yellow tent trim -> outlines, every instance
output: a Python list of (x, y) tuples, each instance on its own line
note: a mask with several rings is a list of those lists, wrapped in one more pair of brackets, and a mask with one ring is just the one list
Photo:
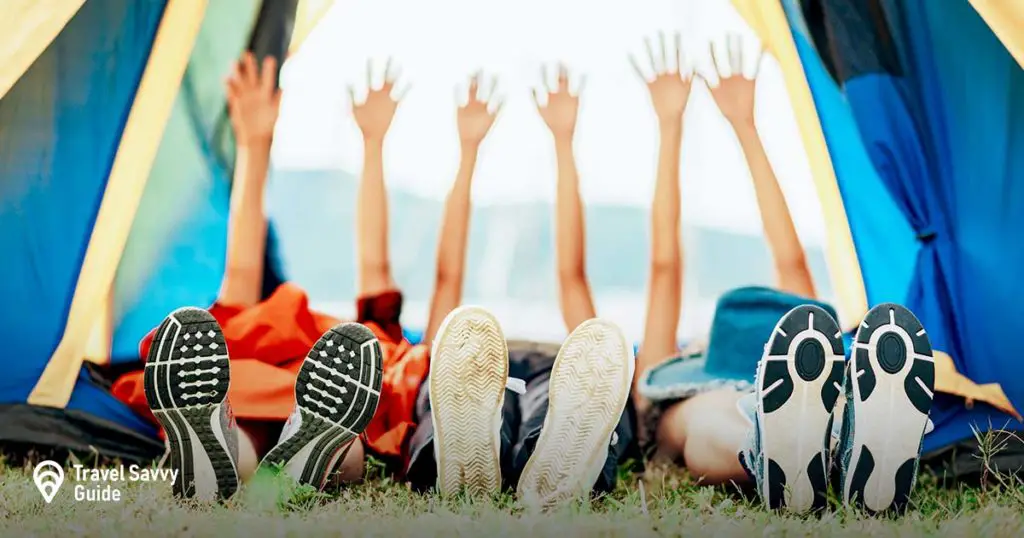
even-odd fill
[(94, 323), (86, 346), (84, 360), (96, 364), (105, 364), (109, 363), (112, 350), (113, 324), (112, 306), (113, 302), (113, 287), (111, 287), (94, 316)]
[(970, 0), (971, 4), (996, 35), (1019, 64), (1024, 68), (1024, 2), (1017, 0)]
[(293, 54), (297, 52), (306, 39), (334, 4), (336, 0), (300, 0), (298, 5), (289, 48), (289, 54)]
[(0, 58), (5, 59), (0, 66), (0, 100), (5, 95), (45, 50), (82, 6), (85, 0), (2, 0), (3, 4), (0, 20)]
[(69, 400), (84, 359), (88, 342), (95, 325), (96, 315), (109, 295), (115, 274), (147, 179), (203, 20), (208, 0), (168, 0), (149, 58), (123, 131), (79, 275), (62, 339), (27, 401), (34, 405), (64, 408)]
[(767, 50), (772, 53), (781, 66), (787, 88), (808, 158), (826, 226), (826, 254), (831, 280), (838, 297), (837, 309), (844, 331), (857, 327), (867, 310), (867, 299), (863, 279), (845, 210), (828, 149), (801, 61), (793, 39), (781, 0), (731, 0), (734, 6), (759, 36)]

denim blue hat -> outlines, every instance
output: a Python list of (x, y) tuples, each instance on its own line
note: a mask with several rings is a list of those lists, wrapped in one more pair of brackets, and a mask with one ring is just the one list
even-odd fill
[(744, 287), (727, 292), (717, 302), (706, 350), (672, 358), (646, 371), (641, 378), (638, 389), (641, 395), (653, 401), (687, 398), (713, 389), (731, 387), (741, 390), (748, 390), (753, 386), (757, 365), (763, 355), (764, 347), (780, 319), (792, 309), (802, 305), (811, 304), (819, 306), (835, 318), (837, 314), (832, 307), (821, 302), (765, 287)]

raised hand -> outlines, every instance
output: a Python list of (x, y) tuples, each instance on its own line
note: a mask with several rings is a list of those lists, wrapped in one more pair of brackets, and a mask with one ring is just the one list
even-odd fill
[(539, 113), (545, 123), (555, 137), (572, 137), (576, 124), (579, 101), (578, 90), (576, 94), (569, 91), (568, 70), (564, 64), (560, 64), (558, 68), (557, 86), (553, 90), (548, 83), (546, 69), (542, 68), (542, 78), (547, 95), (547, 105), (542, 105), (536, 90), (532, 93)]
[[(713, 87), (705, 80), (707, 86), (718, 107), (727, 120), (735, 127), (754, 124), (754, 105), (756, 78), (757, 72), (750, 78), (746, 78), (743, 74), (744, 62), (741, 37), (737, 35), (729, 35), (726, 41), (726, 50), (729, 76), (725, 76), (723, 65), (715, 51), (715, 47), (711, 46), (711, 53), (714, 65), (719, 77), (719, 84)], [(758, 54), (756, 62), (759, 67), (763, 51)]]
[(365, 101), (361, 104), (356, 101), (354, 88), (350, 85), (348, 89), (352, 104), (352, 112), (354, 119), (362, 133), (365, 140), (382, 141), (389, 128), (398, 106), (408, 89), (407, 88), (397, 95), (393, 94), (399, 74), (392, 70), (392, 62), (389, 57), (386, 63), (383, 83), (379, 88), (375, 88), (372, 81), (373, 61), (367, 61), (367, 81), (368, 93)]
[(480, 91), (482, 79), (482, 73), (477, 73), (471, 79), (468, 94), (468, 99), (465, 105), (460, 105), (457, 111), (457, 124), (460, 141), (463, 147), (476, 147), (482, 142), (494, 123), (501, 109), (501, 103), (491, 106), (494, 99), (494, 92), (497, 82), (497, 78), (492, 78), (489, 90), (483, 96)]
[(272, 140), (274, 129), (278, 116), (281, 92), (276, 86), (276, 59), (272, 56), (267, 56), (262, 63), (262, 68), (258, 67), (254, 55), (247, 51), (234, 66), (231, 74), (226, 82), (226, 93), (230, 116), (237, 144), (241, 146), (247, 146), (257, 143), (269, 144)]
[(692, 79), (692, 68), (684, 66), (680, 33), (675, 33), (671, 52), (663, 33), (659, 33), (660, 55), (656, 56), (652, 50), (650, 39), (644, 39), (650, 68), (654, 76), (653, 81), (645, 75), (634, 57), (629, 57), (634, 69), (647, 85), (654, 110), (660, 122), (679, 121), (684, 113), (690, 94)]

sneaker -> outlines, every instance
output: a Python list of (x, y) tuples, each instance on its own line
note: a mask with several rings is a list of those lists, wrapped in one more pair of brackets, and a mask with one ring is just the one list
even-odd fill
[(283, 430), (277, 445), (260, 462), (261, 469), (271, 469), (276, 466), (300, 483), (322, 488), (326, 485), (331, 473), (343, 458), (351, 444), (364, 430), (376, 412), (382, 384), (382, 355), (378, 340), (370, 329), (358, 323), (342, 323), (325, 332), (312, 348), (300, 368), (295, 384), (295, 407)]
[(207, 310), (189, 307), (176, 310), (165, 319), (158, 329), (149, 351), (144, 371), (144, 389), (149, 406), (166, 435), (172, 469), (179, 470), (171, 488), (175, 496), (209, 501), (230, 497), (238, 488), (238, 476), (236, 467), (238, 435), (229, 406), (226, 400), (230, 379), (228, 350), (219, 324)]
[(588, 496), (607, 459), (609, 445), (613, 442), (614, 432), (629, 398), (635, 364), (633, 353), (622, 332), (614, 323), (600, 319), (591, 319), (580, 324), (564, 342), (553, 364), (550, 376), (548, 410), (534, 451), (524, 468), (517, 487), (517, 495), (529, 508), (548, 509), (569, 500)]
[(918, 460), (924, 435), (929, 424), (928, 416), (932, 405), (935, 373), (931, 344), (919, 320), (906, 308), (893, 304), (882, 304), (869, 311), (858, 329), (846, 382), (847, 407), (844, 416), (840, 458), (843, 502), (875, 513), (886, 511), (902, 512), (906, 508), (916, 480)]
[(473, 496), (488, 496), (498, 493), (501, 487), (500, 453), (501, 447), (500, 432), (505, 393), (509, 371), (507, 344), (498, 321), (486, 310), (473, 306), (462, 306), (449, 313), (442, 323), (433, 342), (430, 360), (429, 395), (438, 476), (437, 485), (441, 495), (451, 495), (463, 490)]
[(757, 372), (754, 397), (756, 401), (752, 432), (747, 449), (740, 456), (741, 463), (756, 482), (758, 492), (766, 506), (772, 509), (782, 508), (798, 514), (826, 507), (834, 408), (841, 391), (845, 357), (841, 331), (836, 321), (822, 308), (810, 304), (795, 308), (781, 318), (767, 343)]

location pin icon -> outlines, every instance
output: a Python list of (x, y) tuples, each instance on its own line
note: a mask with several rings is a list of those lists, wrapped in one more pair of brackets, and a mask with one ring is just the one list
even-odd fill
[(50, 460), (44, 460), (37, 465), (34, 470), (33, 475), (34, 482), (47, 504), (51, 503), (63, 482), (64, 478), (63, 468), (55, 462)]

